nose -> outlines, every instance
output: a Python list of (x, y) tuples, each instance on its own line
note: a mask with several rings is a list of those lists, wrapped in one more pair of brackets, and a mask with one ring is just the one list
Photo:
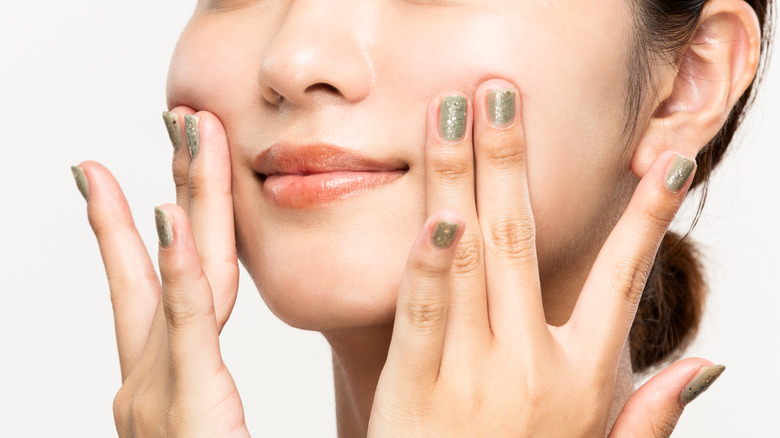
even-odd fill
[(360, 35), (369, 35), (365, 27), (369, 24), (354, 10), (362, 5), (373, 3), (361, 0), (347, 1), (298, 0), (291, 2), (278, 30), (271, 39), (264, 52), (259, 75), (260, 87), (265, 100), (277, 106), (283, 102), (302, 107), (329, 102), (346, 101), (352, 103), (365, 99), (371, 92), (373, 77), (373, 67), (366, 49), (366, 40)]

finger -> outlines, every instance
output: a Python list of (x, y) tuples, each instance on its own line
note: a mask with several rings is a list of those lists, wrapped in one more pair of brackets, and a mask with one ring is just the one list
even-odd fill
[(475, 111), (474, 144), (476, 163), (476, 186), (477, 210), (485, 248), (485, 265), (490, 325), (495, 336), (508, 335), (512, 340), (521, 335), (527, 339), (538, 339), (537, 332), (547, 329), (542, 304), (535, 241), (536, 234), (527, 181), (525, 144), (518, 91), (512, 84), (501, 80), (491, 80), (481, 85), (475, 95)]
[(222, 363), (219, 345), (219, 335), (210, 285), (201, 268), (189, 222), (184, 211), (178, 206), (167, 204), (155, 209), (155, 217), (160, 243), (158, 259), (162, 281), (162, 299), (167, 328), (168, 348), (170, 352), (171, 368), (177, 384), (186, 385), (203, 385), (203, 380), (213, 376), (221, 370)]
[(630, 438), (665, 438), (671, 435), (686, 405), (709, 388), (725, 369), (722, 365), (715, 366), (707, 360), (696, 358), (690, 358), (678, 362), (659, 373), (643, 385), (629, 398), (617, 419), (610, 433), (609, 438), (632, 437)]
[(160, 295), (160, 285), (152, 263), (142, 240), (134, 224), (128, 204), (118, 184), (110, 172), (101, 165), (94, 162), (84, 162), (73, 170), (88, 200), (88, 216), (90, 224), (97, 238), (109, 285), (114, 317), (118, 351), (123, 382), (134, 367), (144, 347)]
[(186, 115), (185, 122), (190, 152), (192, 156), (189, 174), (189, 217), (202, 267), (212, 288), (219, 327), (221, 328), (227, 320), (235, 302), (238, 284), (238, 269), (234, 227), (230, 159), (227, 138), (222, 124), (213, 114), (206, 112), (199, 112), (194, 115)]
[[(474, 185), (472, 130), (473, 112), (467, 99), (459, 94), (444, 94), (433, 101), (427, 111), (428, 128), (425, 152), (427, 212), (434, 212), (448, 207), (462, 213), (467, 223), (466, 230), (457, 248), (450, 273), (450, 301), (447, 336), (454, 340), (452, 345), (461, 345), (466, 338), (477, 342), (489, 336), (483, 260), (482, 254), (483, 248), (476, 211)], [(457, 363), (462, 358), (453, 358)]]
[(407, 389), (415, 391), (419, 384), (434, 383), (438, 374), (442, 356), (449, 303), (449, 287), (448, 274), (455, 256), (457, 244), (463, 233), (465, 222), (461, 215), (452, 210), (443, 210), (433, 215), (427, 220), (410, 253), (400, 286), (392, 339), (385, 368), (387, 372), (398, 377), (396, 381)]
[(658, 157), (640, 182), (625, 212), (603, 246), (589, 275), (566, 330), (573, 334), (572, 343), (584, 357), (592, 357), (598, 362), (596, 366), (611, 370), (616, 362), (629, 331), (658, 247), (666, 231), (682, 202), (695, 170), (695, 161), (673, 152), (666, 152)]
[(163, 119), (173, 148), (172, 173), (176, 190), (177, 205), (189, 212), (189, 189), (188, 185), (190, 165), (190, 156), (185, 129), (184, 115), (196, 113), (190, 108), (181, 106), (173, 109), (169, 112), (163, 112)]

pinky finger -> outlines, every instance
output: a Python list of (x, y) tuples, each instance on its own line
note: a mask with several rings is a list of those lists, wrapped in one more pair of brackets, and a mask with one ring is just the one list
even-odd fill
[(629, 437), (634, 438), (665, 438), (671, 435), (686, 405), (709, 388), (725, 369), (722, 365), (713, 366), (711, 362), (697, 358), (690, 358), (678, 362), (665, 369), (639, 388), (629, 399), (617, 419), (609, 436), (611, 438)]
[(159, 262), (162, 281), (162, 302), (167, 325), (168, 343), (172, 369), (177, 382), (183, 385), (195, 384), (218, 373), (223, 368), (219, 344), (219, 333), (214, 309), (212, 292), (207, 278), (201, 268), (190, 225), (185, 212), (180, 207), (168, 204), (155, 209), (155, 216), (160, 243)]
[(442, 356), (449, 295), (448, 284), (450, 266), (453, 262), (456, 247), (465, 227), (465, 221), (461, 215), (451, 210), (443, 210), (432, 216), (427, 220), (411, 251), (400, 286), (393, 334), (385, 369), (395, 374), (401, 384), (416, 385), (435, 382)]

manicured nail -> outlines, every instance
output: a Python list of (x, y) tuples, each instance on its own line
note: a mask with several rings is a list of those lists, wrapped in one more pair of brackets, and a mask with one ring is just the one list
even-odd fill
[(195, 158), (199, 151), (199, 130), (198, 126), (199, 120), (197, 116), (193, 115), (185, 115), (185, 127), (187, 139), (191, 157)]
[(442, 220), (439, 220), (437, 223), (433, 233), (432, 241), (435, 246), (441, 249), (446, 249), (454, 242), (458, 229), (458, 224)]
[(692, 380), (688, 384), (682, 392), (680, 398), (683, 405), (687, 405), (708, 389), (727, 368), (723, 365), (715, 365), (717, 366), (703, 367)]
[(86, 201), (88, 199), (89, 191), (88, 181), (84, 172), (82, 168), (78, 166), (72, 166), (71, 169), (78, 189)]
[(696, 168), (696, 162), (686, 157), (677, 155), (672, 161), (666, 173), (665, 185), (670, 192), (675, 193), (680, 191)]
[(170, 246), (173, 242), (174, 237), (173, 233), (171, 216), (164, 210), (158, 207), (155, 207), (155, 221), (160, 245), (165, 248)]
[(464, 137), (466, 129), (466, 120), (468, 103), (465, 97), (458, 95), (446, 96), (441, 100), (440, 105), (439, 131), (442, 138), (448, 141), (456, 141), (460, 140)]
[(178, 150), (181, 144), (181, 133), (179, 127), (179, 119), (178, 114), (170, 112), (164, 111), (162, 114), (168, 133), (171, 142), (174, 150)]
[(500, 127), (509, 125), (513, 122), (515, 117), (516, 97), (516, 92), (513, 90), (496, 90), (488, 93), (487, 98), (487, 109), (490, 122), (495, 125)]

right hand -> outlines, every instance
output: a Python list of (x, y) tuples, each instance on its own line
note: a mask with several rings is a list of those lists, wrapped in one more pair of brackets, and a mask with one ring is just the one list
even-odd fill
[(88, 218), (97, 238), (108, 278), (115, 320), (117, 343), (123, 383), (114, 400), (114, 416), (119, 437), (182, 436), (189, 437), (248, 436), (242, 403), (234, 382), (221, 357), (219, 335), (231, 312), (237, 295), (238, 271), (234, 230), (229, 149), (224, 129), (217, 117), (207, 112), (198, 112), (200, 147), (196, 156), (191, 159), (184, 127), (185, 114), (196, 114), (192, 109), (181, 107), (174, 110), (182, 143), (174, 150), (173, 169), (178, 205), (162, 205), (157, 213), (173, 235), (171, 245), (159, 247), (160, 281), (132, 219), (126, 200), (113, 176), (99, 163), (87, 162), (80, 164), (87, 182)]

